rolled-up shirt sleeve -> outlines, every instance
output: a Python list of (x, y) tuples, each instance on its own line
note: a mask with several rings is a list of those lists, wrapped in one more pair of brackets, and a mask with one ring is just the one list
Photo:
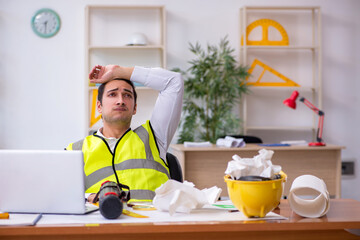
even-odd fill
[(166, 152), (179, 124), (181, 113), (184, 88), (183, 80), (181, 74), (160, 68), (151, 68), (135, 67), (130, 80), (144, 85), (144, 86), (160, 91), (154, 107), (150, 121), (152, 127), (158, 144), (161, 158), (166, 160)]

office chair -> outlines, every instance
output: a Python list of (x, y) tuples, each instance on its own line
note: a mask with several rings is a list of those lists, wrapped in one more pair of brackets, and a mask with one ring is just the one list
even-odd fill
[[(263, 143), (262, 139), (258, 137), (254, 136), (244, 135), (226, 135), (229, 136), (236, 138), (243, 138), (244, 142), (247, 143)], [(222, 137), (220, 138), (222, 138), (226, 137), (224, 136)]]
[(181, 182), (183, 182), (183, 178), (181, 166), (177, 158), (172, 154), (171, 153), (167, 153), (166, 156), (167, 161), (170, 173), (171, 180), (172, 179)]

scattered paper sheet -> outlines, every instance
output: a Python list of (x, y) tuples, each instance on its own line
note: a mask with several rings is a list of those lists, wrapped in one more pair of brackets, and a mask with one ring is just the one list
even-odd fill
[(211, 147), (212, 145), (209, 141), (205, 142), (189, 142), (185, 141), (184, 143), (184, 147)]
[[(181, 222), (187, 222), (202, 221), (206, 222), (211, 221), (219, 222), (224, 221), (245, 221), (268, 220), (284, 220), (288, 219), (273, 212), (268, 213), (264, 218), (248, 218), (240, 212), (230, 212), (228, 211), (236, 208), (225, 208), (214, 206), (211, 204), (206, 204), (203, 208), (195, 209), (188, 214), (175, 212), (173, 216), (169, 216), (169, 213), (156, 210), (152, 211), (137, 211), (125, 206), (127, 210), (150, 217), (148, 218), (136, 218), (128, 216), (122, 214), (118, 219), (106, 219), (101, 215), (99, 211), (84, 215), (62, 215), (44, 214), (43, 216), (37, 225), (60, 224), (93, 224), (100, 223), (98, 224), (107, 223), (142, 223)], [(233, 205), (231, 201), (227, 200), (228, 201), (220, 201), (215, 204), (221, 205)]]
[(246, 144), (243, 138), (236, 138), (229, 136), (224, 137), (226, 138), (221, 138), (217, 139), (216, 144), (217, 146), (222, 147), (234, 148), (245, 147)]
[(280, 143), (284, 144), (288, 144), (292, 146), (307, 146), (308, 144), (309, 143), (305, 140), (291, 140), (287, 141), (281, 141)]

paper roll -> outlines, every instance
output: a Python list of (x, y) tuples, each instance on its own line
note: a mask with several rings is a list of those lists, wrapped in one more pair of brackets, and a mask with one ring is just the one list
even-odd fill
[(325, 182), (317, 177), (312, 175), (303, 175), (296, 178), (293, 182), (289, 194), (288, 199), (291, 209), (299, 215), (304, 217), (315, 218), (324, 216), (328, 212), (330, 205), (329, 201), (330, 199)]

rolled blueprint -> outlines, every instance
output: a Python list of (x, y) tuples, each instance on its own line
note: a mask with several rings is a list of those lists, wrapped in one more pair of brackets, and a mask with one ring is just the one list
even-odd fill
[(288, 199), (290, 206), (294, 212), (303, 217), (315, 218), (324, 216), (328, 212), (330, 205), (330, 199), (325, 182), (321, 179), (315, 176), (311, 175), (304, 175), (297, 177), (293, 182), (289, 194)]

